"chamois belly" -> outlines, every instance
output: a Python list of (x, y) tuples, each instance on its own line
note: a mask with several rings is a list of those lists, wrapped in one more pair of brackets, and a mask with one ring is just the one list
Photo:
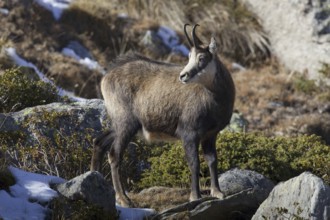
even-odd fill
[(167, 142), (173, 142), (178, 140), (178, 138), (174, 136), (163, 132), (153, 131), (148, 131), (144, 126), (141, 131), (137, 134), (142, 137), (149, 142), (158, 142), (162, 141)]

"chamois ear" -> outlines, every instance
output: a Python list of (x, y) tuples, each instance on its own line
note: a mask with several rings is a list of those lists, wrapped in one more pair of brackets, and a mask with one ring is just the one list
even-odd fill
[(214, 37), (211, 37), (211, 41), (209, 45), (209, 50), (212, 54), (216, 54), (217, 50), (217, 45)]

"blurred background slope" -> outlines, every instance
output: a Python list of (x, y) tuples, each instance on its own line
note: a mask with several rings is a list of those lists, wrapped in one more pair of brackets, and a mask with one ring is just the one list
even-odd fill
[[(221, 1), (190, 0), (174, 1), (93, 0), (78, 0), (72, 1), (69, 8), (63, 11), (62, 15), (57, 21), (51, 12), (32, 0), (0, 1), (0, 8), (3, 9), (0, 15), (0, 69), (10, 68), (13, 64), (6, 54), (5, 48), (14, 47), (19, 55), (34, 65), (59, 86), (79, 96), (87, 98), (100, 98), (99, 83), (107, 68), (118, 55), (136, 52), (158, 60), (183, 64), (187, 61), (186, 52), (188, 45), (183, 33), (184, 23), (200, 24), (196, 33), (206, 45), (211, 36), (215, 36), (218, 44), (221, 59), (233, 74), (237, 89), (236, 109), (249, 121), (248, 130), (255, 131), (263, 131), (272, 135), (291, 135), (303, 133), (314, 133), (323, 137), (328, 141), (330, 126), (328, 120), (330, 112), (330, 100), (329, 87), (313, 79), (308, 79), (306, 72), (291, 71), (281, 64), (278, 57), (274, 56), (269, 34), (269, 27), (263, 27), (260, 18), (240, 1), (225, 0)], [(329, 65), (325, 63), (321, 70), (326, 77), (329, 72)], [(83, 65), (87, 63), (96, 65)]]

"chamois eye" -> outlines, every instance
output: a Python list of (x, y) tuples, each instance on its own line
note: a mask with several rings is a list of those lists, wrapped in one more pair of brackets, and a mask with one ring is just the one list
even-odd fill
[(205, 61), (205, 57), (204, 56), (200, 56), (199, 59), (199, 64), (203, 64)]

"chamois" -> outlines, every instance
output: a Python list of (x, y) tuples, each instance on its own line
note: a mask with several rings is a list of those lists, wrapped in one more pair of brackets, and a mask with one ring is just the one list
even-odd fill
[(178, 139), (182, 141), (191, 174), (191, 190), (190, 197), (191, 201), (201, 198), (199, 183), (199, 175), (200, 165), (198, 153), (198, 148), (201, 143), (204, 157), (208, 164), (211, 178), (211, 196), (223, 199), (223, 194), (220, 190), (218, 180), (216, 146), (216, 136), (229, 122), (232, 114), (235, 96), (235, 88), (231, 75), (222, 62), (218, 59), (216, 41), (212, 36), (209, 46), (205, 46), (196, 35), (195, 31), (198, 24), (194, 25), (191, 32), (192, 40), (188, 36), (186, 28), (189, 24), (184, 24), (184, 33), (191, 47), (188, 64), (183, 66), (155, 61), (139, 55), (119, 57), (101, 82), (101, 91), (104, 98), (106, 108), (112, 121), (111, 129), (105, 132), (94, 140), (94, 146), (91, 164), (91, 170), (100, 170), (105, 153), (108, 153), (108, 159), (111, 166), (111, 174), (117, 202), (125, 207), (131, 204), (121, 184), (119, 170), (124, 150), (135, 135), (139, 132), (148, 140), (159, 140), (166, 141), (174, 139)]

